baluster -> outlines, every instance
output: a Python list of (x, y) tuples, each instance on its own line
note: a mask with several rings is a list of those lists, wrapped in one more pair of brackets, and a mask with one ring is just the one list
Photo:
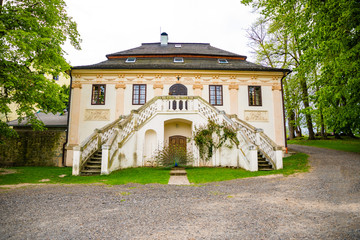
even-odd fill
[(183, 108), (183, 101), (181, 99), (179, 102), (179, 110), (182, 110)]

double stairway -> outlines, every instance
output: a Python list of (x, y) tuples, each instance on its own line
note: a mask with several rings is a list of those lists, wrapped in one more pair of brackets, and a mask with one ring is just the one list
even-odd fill
[[(160, 96), (154, 98), (138, 109), (132, 111), (130, 115), (126, 116), (121, 116), (116, 120), (100, 129), (95, 129), (93, 133), (80, 145), (74, 147), (73, 175), (89, 175), (108, 174), (112, 171), (111, 166), (120, 157), (120, 150), (134, 134), (139, 129), (151, 119), (158, 114), (190, 114), (198, 114), (204, 119), (210, 120), (218, 124), (227, 124), (236, 129), (239, 140), (239, 150), (247, 169), (251, 171), (262, 170), (267, 171), (282, 168), (282, 149), (273, 142), (269, 137), (264, 134), (262, 130), (256, 128), (234, 115), (227, 115), (223, 112), (215, 108), (206, 101), (200, 97), (194, 96)], [(129, 159), (133, 156), (129, 155)], [(102, 165), (101, 161), (104, 161)]]

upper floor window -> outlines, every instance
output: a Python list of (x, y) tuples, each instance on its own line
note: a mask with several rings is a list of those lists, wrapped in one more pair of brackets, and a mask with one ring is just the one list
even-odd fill
[(133, 105), (142, 105), (146, 103), (146, 84), (134, 84), (133, 87), (133, 94), (132, 101)]
[(136, 58), (134, 57), (128, 57), (125, 62), (128, 63), (132, 63), (136, 62)]
[(262, 106), (261, 90), (261, 86), (249, 86), (248, 88), (249, 102), (249, 106)]
[(181, 57), (174, 57), (174, 62), (176, 63), (180, 63), (184, 62), (184, 59)]
[(53, 76), (53, 79), (57, 81), (59, 80), (59, 75), (55, 76)]
[(209, 100), (210, 104), (217, 106), (222, 106), (223, 104), (223, 94), (222, 85), (209, 85)]
[(104, 84), (96, 84), (92, 85), (92, 97), (91, 104), (94, 105), (104, 105), (105, 103), (105, 97), (106, 85)]
[(224, 64), (228, 63), (227, 59), (218, 59), (218, 63), (220, 63)]

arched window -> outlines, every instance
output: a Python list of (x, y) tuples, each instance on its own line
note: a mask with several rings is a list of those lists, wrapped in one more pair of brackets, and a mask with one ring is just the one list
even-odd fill
[(187, 96), (187, 90), (186, 86), (185, 86), (182, 84), (175, 84), (171, 86), (169, 90), (169, 95), (183, 95)]

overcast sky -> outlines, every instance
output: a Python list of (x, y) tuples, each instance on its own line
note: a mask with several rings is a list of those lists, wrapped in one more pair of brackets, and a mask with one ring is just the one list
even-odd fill
[(241, 4), (239, 0), (183, 0), (179, 1), (170, 0), (66, 0), (68, 13), (78, 23), (78, 30), (82, 37), (81, 51), (74, 50), (69, 44), (65, 44), (65, 50), (68, 54), (65, 58), (74, 66), (93, 64), (107, 59), (104, 55), (140, 46), (143, 43), (160, 41), (160, 32), (167, 32), (169, 36), (169, 42), (184, 42), (209, 43), (213, 46), (239, 54), (248, 56), (248, 60), (252, 61), (250, 50), (246, 36), (246, 29), (256, 20), (257, 16), (252, 9)]

